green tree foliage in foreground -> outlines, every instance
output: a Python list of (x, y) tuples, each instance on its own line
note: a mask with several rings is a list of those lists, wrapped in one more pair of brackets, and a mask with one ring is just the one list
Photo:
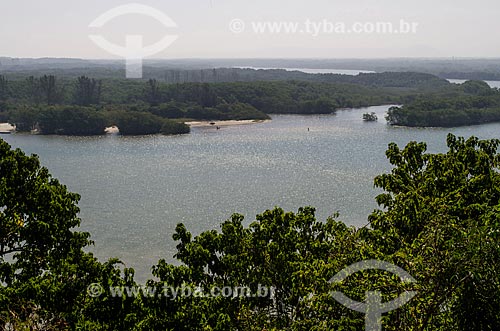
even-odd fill
[[(20, 150), (12, 151), (6, 143), (0, 141), (0, 278), (0, 322), (4, 329), (147, 330), (363, 330), (364, 315), (342, 306), (331, 297), (330, 291), (340, 291), (357, 301), (364, 301), (366, 291), (381, 291), (384, 301), (392, 300), (408, 289), (418, 293), (406, 306), (383, 315), (382, 322), (385, 330), (498, 330), (500, 326), (500, 184), (498, 140), (481, 141), (473, 137), (466, 140), (449, 134), (447, 139), (448, 151), (442, 154), (428, 154), (424, 143), (411, 142), (403, 150), (391, 143), (386, 154), (393, 167), (392, 172), (375, 177), (375, 185), (384, 191), (375, 198), (381, 208), (370, 215), (368, 226), (356, 229), (347, 226), (333, 216), (323, 222), (316, 220), (313, 207), (300, 208), (296, 214), (278, 208), (266, 211), (248, 223), (237, 213), (221, 224), (221, 230), (209, 230), (194, 237), (183, 224), (177, 225), (173, 238), (178, 242), (175, 256), (180, 263), (170, 264), (161, 259), (152, 269), (155, 279), (148, 281), (149, 290), (132, 297), (113, 295), (108, 286), (134, 286), (133, 269), (120, 271), (117, 259), (102, 264), (82, 249), (90, 243), (88, 234), (73, 231), (78, 224), (77, 195), (70, 193), (41, 167), (36, 157), (27, 157)], [(350, 264), (367, 259), (383, 260), (400, 266), (416, 279), (416, 283), (403, 283), (397, 276), (383, 271), (371, 270), (355, 273), (339, 284), (329, 284), (330, 278)], [(224, 286), (249, 288), (254, 295), (263, 287), (274, 290), (259, 296), (165, 296), (160, 293), (171, 288), (198, 288), (205, 293)], [(90, 283), (101, 283), (104, 293), (93, 298), (86, 290)]]

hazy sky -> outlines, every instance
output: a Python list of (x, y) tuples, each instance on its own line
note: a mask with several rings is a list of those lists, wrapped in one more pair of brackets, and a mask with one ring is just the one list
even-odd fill
[[(115, 44), (124, 45), (125, 34), (143, 34), (145, 44), (153, 44), (167, 34), (174, 34), (179, 36), (176, 42), (152, 58), (261, 57), (317, 57), (326, 58), (355, 57), (359, 58), (380, 57), (500, 57), (500, 18), (500, 2), (496, 0), (421, 0), (417, 1), (395, 0), (286, 0), (139, 0), (135, 1), (105, 0), (0, 0), (0, 56), (33, 57), (117, 58), (98, 47), (88, 38), (88, 34), (100, 34)], [(355, 23), (391, 22), (398, 27), (400, 20), (418, 23), (417, 33), (403, 34), (362, 33), (358, 34), (330, 33), (320, 25), (321, 31), (316, 37), (304, 30), (306, 19), (317, 24), (327, 21), (338, 25), (343, 22), (349, 28)], [(132, 2), (139, 3), (159, 9), (177, 23), (178, 28), (166, 28), (154, 19), (139, 15), (126, 15), (111, 21), (102, 28), (88, 28), (89, 24), (97, 17), (111, 8)], [(300, 29), (295, 33), (255, 33), (251, 22), (296, 22)], [(234, 18), (245, 22), (245, 30), (237, 34), (231, 32), (229, 25)]]

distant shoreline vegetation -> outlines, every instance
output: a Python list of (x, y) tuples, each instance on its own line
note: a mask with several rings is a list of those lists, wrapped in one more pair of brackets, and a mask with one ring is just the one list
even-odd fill
[[(104, 134), (104, 128), (108, 126), (117, 126), (123, 135), (167, 134), (181, 134), (189, 132), (189, 127), (183, 122), (190, 121), (255, 120), (265, 120), (270, 118), (268, 114), (276, 113), (285, 114), (330, 114), (341, 108), (359, 107), (399, 102), (402, 95), (400, 91), (361, 85), (296, 81), (237, 82), (225, 83), (189, 83), (169, 84), (152, 79), (147, 81), (141, 80), (110, 79), (98, 80), (84, 76), (72, 79), (44, 75), (40, 77), (29, 76), (23, 79), (7, 80), (4, 76), (0, 76), (0, 122), (4, 121), (16, 125), (18, 131), (27, 132), (35, 130), (42, 134), (77, 135), (95, 135)], [(378, 74), (371, 79), (377, 81), (383, 80), (391, 84), (413, 86), (426, 77), (433, 81), (437, 80), (434, 76), (417, 74), (413, 76), (397, 74)]]
[[(421, 73), (401, 72), (374, 73), (351, 76), (329, 74), (307, 77), (318, 81), (278, 80), (297, 75), (294, 71), (289, 77), (284, 70), (257, 70), (257, 77), (267, 77), (265, 81), (240, 81), (224, 82), (202, 83), (198, 82), (180, 83), (168, 83), (155, 80), (98, 79), (81, 76), (76, 79), (49, 75), (38, 77), (31, 76), (9, 80), (4, 76), (0, 76), (0, 122), (8, 122), (15, 125), (18, 131), (29, 132), (34, 130), (42, 134), (75, 135), (104, 135), (104, 127), (117, 126), (121, 135), (178, 134), (190, 133), (190, 127), (183, 122), (192, 121), (257, 120), (270, 119), (269, 114), (334, 114), (338, 109), (366, 107), (387, 104), (402, 104), (406, 106), (391, 109), (387, 118), (390, 125), (417, 126), (457, 126), (500, 121), (500, 93), (483, 82), (471, 81), (461, 85), (452, 84), (433, 75)], [(227, 71), (213, 71), (215, 79)]]
[(495, 122), (500, 122), (500, 93), (498, 89), (490, 88), (487, 83), (480, 81), (468, 81), (458, 86), (460, 90), (452, 93), (419, 97), (407, 102), (402, 107), (391, 107), (386, 118), (389, 124), (394, 125), (413, 127), (454, 127), (481, 124)]

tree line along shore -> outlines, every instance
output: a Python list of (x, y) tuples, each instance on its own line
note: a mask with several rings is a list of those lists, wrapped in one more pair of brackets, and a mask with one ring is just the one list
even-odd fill
[[(461, 85), (452, 84), (433, 75), (420, 73), (384, 73), (362, 74), (357, 76), (333, 75), (321, 76), (315, 81), (285, 80), (288, 76), (280, 71), (279, 79), (263, 81), (238, 81), (207, 83), (167, 83), (156, 80), (97, 79), (84, 76), (73, 78), (45, 75), (38, 77), (12, 77), (0, 76), (0, 122), (7, 122), (16, 126), (17, 131), (24, 132), (34, 131), (43, 134), (78, 135), (102, 135), (106, 127), (117, 126), (122, 135), (168, 134), (189, 134), (190, 128), (184, 122), (195, 121), (262, 120), (269, 119), (269, 114), (331, 114), (342, 108), (362, 107), (386, 104), (402, 104), (403, 106), (390, 108), (387, 118), (389, 125), (418, 126), (458, 126), (500, 121), (500, 92), (481, 81), (469, 81)], [(290, 77), (295, 75), (292, 71)]]

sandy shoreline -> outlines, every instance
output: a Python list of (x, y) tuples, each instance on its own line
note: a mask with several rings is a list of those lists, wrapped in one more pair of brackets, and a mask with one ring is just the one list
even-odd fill
[[(188, 125), (191, 127), (218, 127), (240, 125), (255, 124), (268, 122), (271, 120), (222, 120), (220, 121), (194, 121), (186, 122), (184, 123)], [(215, 124), (210, 124), (213, 123)]]
[[(192, 127), (219, 127), (241, 125), (255, 124), (268, 122), (271, 120), (222, 120), (220, 121), (190, 121), (184, 123)], [(0, 123), (0, 132), (14, 132), (16, 128), (8, 123)], [(112, 127), (105, 128), (105, 132), (111, 134), (115, 134), (119, 132), (118, 128), (114, 126)]]
[(11, 125), (8, 123), (0, 123), (0, 132), (13, 132), (15, 131), (15, 127)]

